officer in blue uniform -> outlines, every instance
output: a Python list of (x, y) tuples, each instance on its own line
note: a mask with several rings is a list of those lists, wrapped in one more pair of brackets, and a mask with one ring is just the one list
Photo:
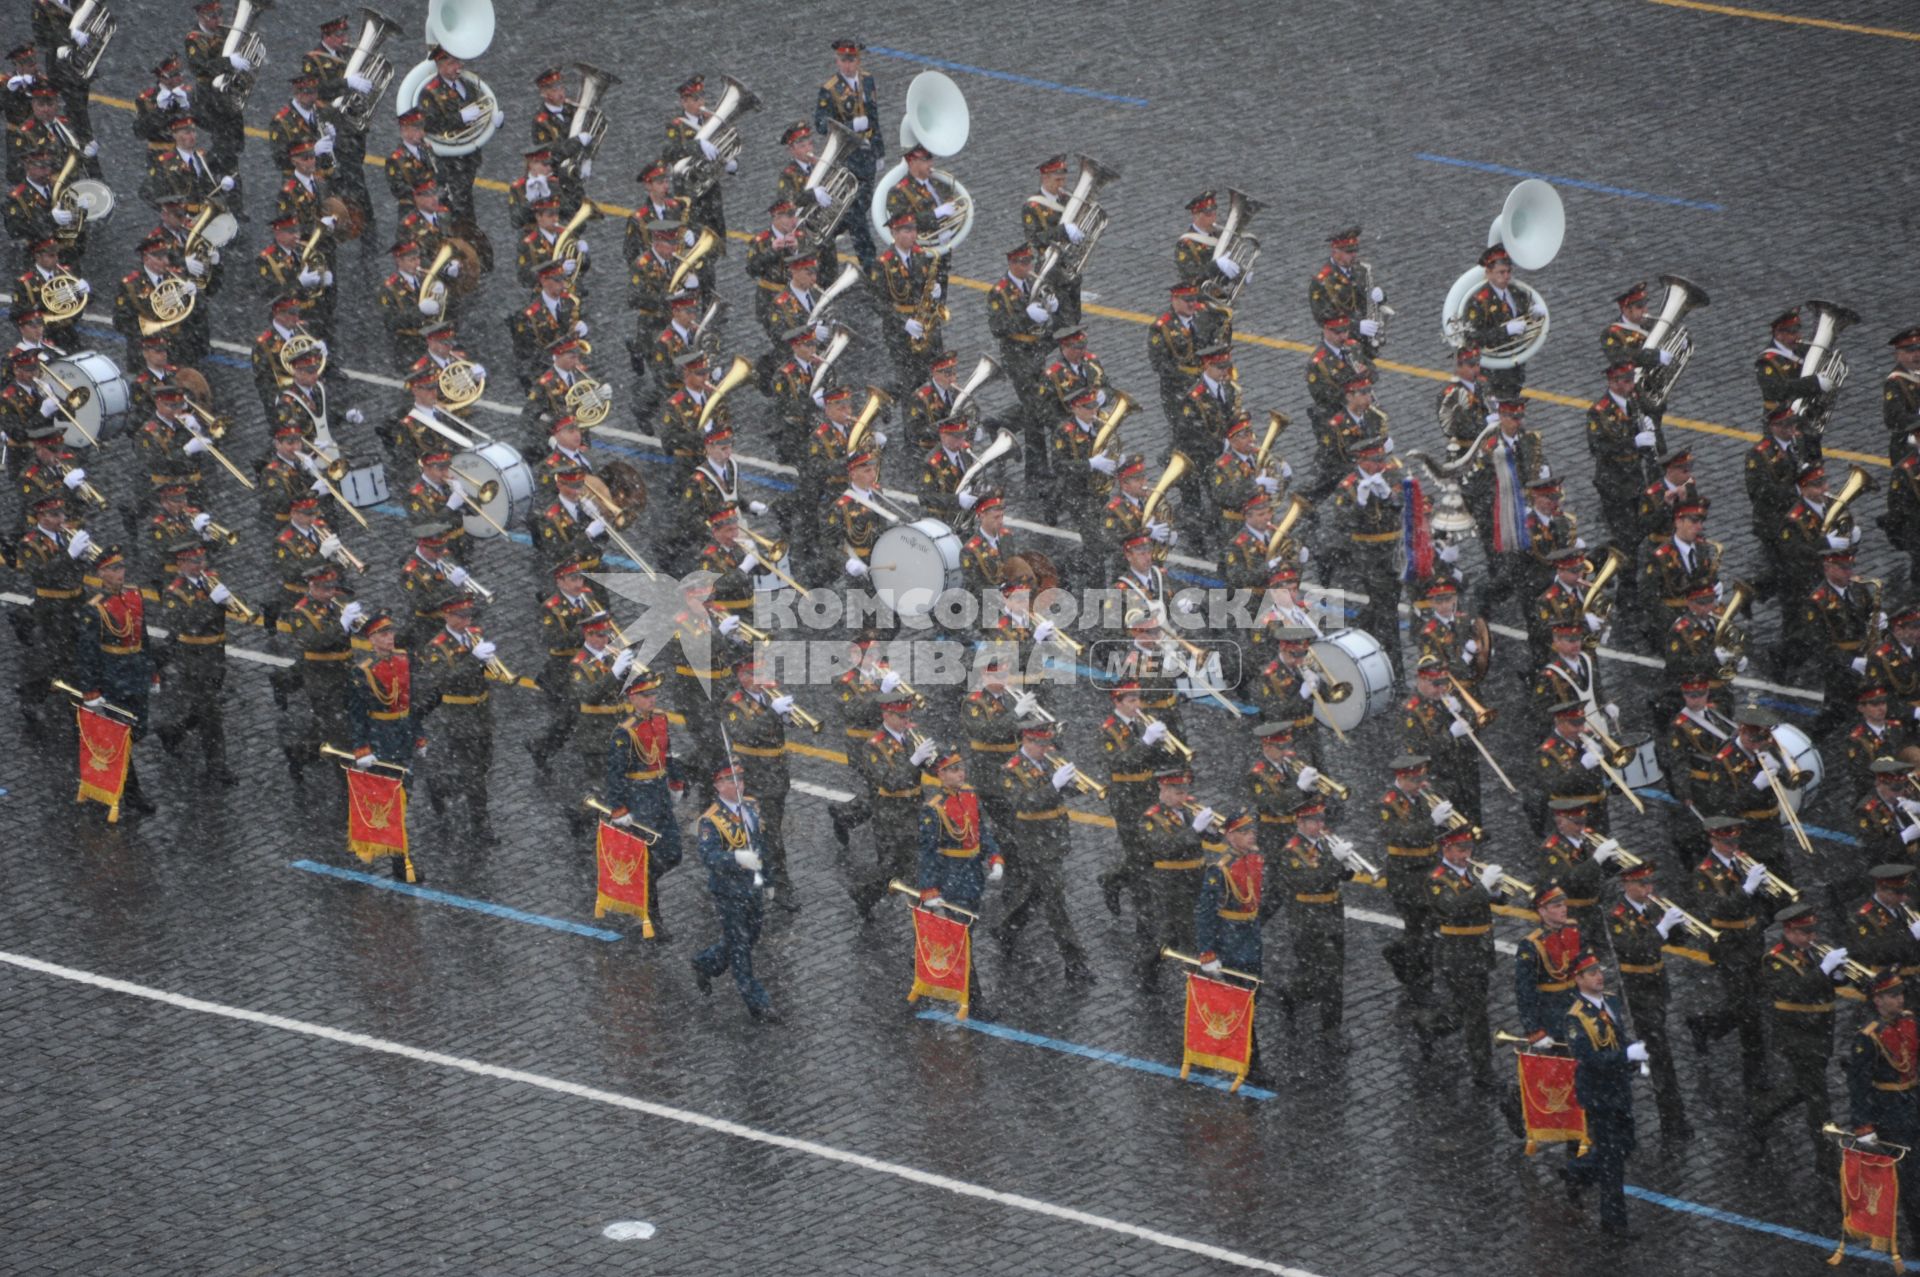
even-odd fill
[(708, 871), (708, 887), (721, 927), (721, 938), (693, 957), (691, 961), (699, 991), (709, 995), (713, 976), (729, 970), (751, 1016), (758, 1022), (776, 1024), (783, 1022), (753, 971), (752, 950), (759, 937), (764, 917), (764, 880), (762, 876), (762, 818), (756, 801), (743, 795), (743, 774), (730, 762), (717, 769), (714, 779), (716, 801), (703, 812), (697, 824), (697, 850)]
[(1605, 972), (1596, 956), (1588, 950), (1574, 964), (1576, 996), (1567, 1011), (1564, 1030), (1558, 1035), (1570, 1045), (1576, 1063), (1575, 1094), (1586, 1115), (1591, 1148), (1559, 1171), (1575, 1204), (1586, 1188), (1599, 1188), (1601, 1230), (1624, 1240), (1636, 1236), (1628, 1230), (1624, 1192), (1625, 1163), (1635, 1146), (1631, 1077), (1648, 1058), (1647, 1046), (1638, 1041), (1628, 1042), (1620, 1000), (1604, 993)]
[(837, 71), (820, 88), (813, 121), (814, 132), (824, 138), (829, 121), (837, 121), (850, 131), (856, 144), (846, 157), (846, 167), (859, 181), (852, 208), (842, 222), (864, 271), (871, 273), (877, 256), (867, 213), (873, 199), (877, 169), (885, 149), (874, 78), (862, 72), (861, 59), (865, 45), (849, 37), (833, 41)]
[(612, 822), (621, 826), (646, 825), (655, 835), (648, 852), (648, 895), (658, 943), (669, 940), (658, 893), (658, 879), (681, 863), (683, 857), (681, 837), (672, 802), (675, 795), (684, 792), (685, 784), (678, 762), (671, 753), (668, 718), (655, 705), (662, 678), (642, 664), (631, 669), (623, 689), (630, 711), (609, 740), (605, 781), (605, 801), (613, 810)]

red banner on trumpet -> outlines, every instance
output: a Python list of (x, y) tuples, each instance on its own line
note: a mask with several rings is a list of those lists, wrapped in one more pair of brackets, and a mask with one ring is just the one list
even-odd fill
[(632, 914), (640, 919), (643, 937), (651, 940), (656, 933), (650, 915), (648, 872), (648, 843), (640, 836), (602, 820), (598, 824), (597, 848), (598, 880), (594, 917), (599, 918), (611, 911)]
[(1575, 1096), (1576, 1062), (1569, 1056), (1539, 1054), (1523, 1050), (1517, 1052), (1519, 1089), (1527, 1139), (1524, 1152), (1531, 1157), (1542, 1145), (1578, 1141), (1580, 1154), (1589, 1149), (1586, 1114)]
[(1896, 1157), (1856, 1147), (1847, 1147), (1842, 1150), (1840, 1175), (1842, 1212), (1842, 1254), (1846, 1242), (1863, 1242), (1871, 1251), (1891, 1254), (1898, 1270), (1897, 1229), (1899, 1188)]
[(915, 936), (913, 985), (908, 998), (910, 1004), (923, 996), (956, 1004), (955, 1018), (965, 1020), (969, 1011), (970, 967), (970, 928), (966, 922), (937, 911), (915, 907), (912, 911)]
[(369, 864), (377, 859), (396, 855), (406, 857), (409, 851), (406, 817), (407, 799), (402, 778), (346, 767), (349, 802), (348, 844), (351, 851)]
[(108, 822), (117, 822), (130, 767), (132, 731), (131, 724), (120, 718), (77, 707), (79, 748), (78, 759), (79, 784), (77, 801), (92, 801), (108, 806)]
[(1253, 988), (1209, 978), (1197, 972), (1188, 972), (1186, 983), (1186, 1006), (1181, 1076), (1184, 1080), (1195, 1064), (1233, 1075), (1231, 1090), (1237, 1090), (1250, 1070), (1255, 996)]

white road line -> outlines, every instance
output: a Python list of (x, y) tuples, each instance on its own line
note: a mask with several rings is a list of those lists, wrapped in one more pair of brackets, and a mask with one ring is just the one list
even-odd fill
[(851, 792), (821, 786), (805, 781), (795, 780), (789, 783), (791, 790), (831, 802), (849, 802), (855, 797)]
[(1250, 1270), (1290, 1277), (1318, 1277), (1311, 1272), (1131, 1223), (811, 1141), (765, 1131), (701, 1113), (533, 1073), (415, 1047), (333, 1027), (217, 1003), (48, 962), (25, 955), (0, 951), (0, 961), (24, 970), (189, 1011), (319, 1039), (481, 1077), (531, 1087), (902, 1180), (945, 1192), (1144, 1241), (1170, 1250), (1194, 1254)]

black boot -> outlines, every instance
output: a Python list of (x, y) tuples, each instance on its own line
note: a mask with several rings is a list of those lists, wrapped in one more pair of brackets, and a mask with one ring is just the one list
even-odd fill
[(305, 758), (296, 747), (284, 747), (283, 752), (290, 776), (296, 785), (300, 785), (304, 783)]

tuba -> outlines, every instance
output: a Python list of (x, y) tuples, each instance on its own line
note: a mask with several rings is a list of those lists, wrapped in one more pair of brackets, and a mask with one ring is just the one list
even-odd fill
[(1879, 485), (1873, 476), (1857, 464), (1850, 464), (1847, 476), (1839, 492), (1830, 500), (1822, 517), (1820, 528), (1823, 537), (1833, 532), (1843, 514), (1863, 493), (1877, 489)]
[(709, 227), (703, 227), (696, 239), (695, 243), (676, 254), (676, 266), (669, 279), (665, 292), (666, 296), (671, 297), (680, 291), (683, 280), (697, 269), (707, 257), (721, 247), (720, 237)]
[(852, 263), (846, 263), (833, 283), (820, 292), (808, 316), (808, 323), (817, 326), (828, 321), (830, 306), (850, 289), (861, 283), (864, 277), (858, 266)]
[(83, 80), (92, 80), (109, 45), (117, 30), (117, 22), (113, 15), (99, 4), (99, 0), (82, 0), (70, 18), (67, 29), (70, 36), (83, 30), (90, 38), (87, 46), (83, 51), (68, 43), (62, 44), (56, 51), (56, 58), (69, 62), (71, 69)]
[(1083, 154), (1078, 157), (1080, 168), (1073, 187), (1062, 210), (1061, 225), (1075, 225), (1083, 233), (1080, 243), (1064, 243), (1059, 268), (1065, 277), (1072, 278), (1082, 275), (1100, 236), (1110, 221), (1110, 216), (1096, 197), (1102, 189), (1120, 180), (1120, 173)]
[(1232, 308), (1261, 252), (1260, 240), (1245, 233), (1246, 226), (1265, 205), (1236, 189), (1229, 188), (1229, 209), (1215, 242), (1213, 255), (1215, 259), (1229, 257), (1242, 269), (1240, 275), (1231, 281), (1222, 278), (1211, 281), (1209, 287), (1209, 303), (1218, 308)]
[(1802, 419), (1802, 431), (1817, 439), (1823, 436), (1839, 393), (1848, 375), (1848, 365), (1835, 349), (1839, 334), (1860, 321), (1860, 315), (1845, 307), (1828, 301), (1815, 299), (1808, 302), (1816, 317), (1815, 334), (1802, 358), (1800, 376), (1805, 377), (1823, 374), (1830, 378), (1831, 388), (1793, 401), (1793, 407)]
[(1646, 335), (1644, 345), (1646, 349), (1665, 352), (1671, 355), (1671, 362), (1642, 369), (1638, 379), (1638, 388), (1642, 401), (1655, 410), (1664, 409), (1673, 386), (1684, 371), (1692, 356), (1691, 334), (1679, 323), (1689, 312), (1710, 306), (1710, 298), (1700, 287), (1677, 275), (1663, 275), (1658, 278), (1668, 288), (1658, 318)]
[(853, 340), (851, 332), (843, 326), (835, 325), (829, 344), (816, 366), (808, 388), (810, 396), (820, 394), (826, 389), (828, 372), (845, 352)]
[[(936, 70), (919, 74), (909, 85), (899, 134), (902, 151), (919, 144), (942, 159), (960, 153), (970, 133), (970, 110), (961, 91), (951, 78)], [(934, 174), (951, 187), (955, 213), (941, 223), (924, 247), (936, 256), (950, 252), (969, 235), (974, 219), (974, 205), (969, 192), (950, 171), (935, 167)], [(888, 241), (886, 197), (907, 175), (906, 163), (903, 158), (876, 181), (868, 213), (880, 242)]]
[(960, 417), (970, 407), (970, 402), (984, 384), (1002, 372), (1000, 364), (990, 356), (981, 356), (968, 380), (958, 389), (949, 410), (949, 417)]
[(743, 357), (735, 356), (726, 372), (715, 385), (703, 404), (697, 420), (697, 429), (703, 433), (721, 402), (736, 389), (753, 376), (752, 364)]
[(685, 199), (697, 199), (717, 185), (729, 161), (737, 160), (744, 147), (734, 122), (739, 117), (758, 109), (761, 103), (756, 95), (731, 76), (722, 76), (726, 86), (716, 105), (693, 135), (695, 143), (710, 142), (718, 154), (711, 162), (699, 153), (676, 160), (670, 167), (675, 184)]
[[(860, 145), (842, 123), (830, 119), (827, 123), (827, 135), (802, 190), (809, 197), (801, 211), (799, 230), (804, 237), (822, 243), (832, 238), (850, 208), (858, 187), (858, 178), (846, 167), (845, 158)], [(824, 208), (811, 198), (813, 190), (823, 188), (828, 192), (832, 202)]]
[(579, 283), (579, 261), (581, 245), (580, 234), (588, 222), (607, 216), (590, 198), (586, 198), (557, 236), (552, 252), (552, 259), (575, 261), (575, 270), (568, 276), (568, 287), (570, 292), (576, 291)]
[[(1565, 231), (1564, 207), (1556, 189), (1541, 179), (1527, 179), (1514, 186), (1489, 231), (1487, 245), (1504, 244), (1518, 269), (1541, 270), (1555, 258), (1563, 242)], [(1505, 369), (1524, 364), (1542, 349), (1550, 328), (1550, 314), (1526, 317), (1526, 332), (1483, 349), (1483, 367)], [(1476, 265), (1456, 279), (1443, 306), (1443, 331), (1447, 341), (1456, 349), (1468, 344), (1471, 336), (1464, 321), (1465, 305), (1486, 281), (1485, 269)], [(1536, 290), (1532, 290), (1544, 311), (1547, 302)]]
[(846, 446), (846, 454), (850, 456), (858, 451), (862, 441), (883, 409), (891, 405), (893, 396), (879, 386), (869, 385), (867, 399), (849, 430)]
[(342, 74), (342, 80), (356, 76), (369, 80), (372, 87), (367, 93), (360, 93), (350, 87), (330, 103), (352, 130), (365, 133), (380, 100), (390, 85), (396, 70), (389, 61), (377, 53), (378, 47), (404, 30), (399, 24), (368, 6), (361, 7), (362, 27)]
[[(440, 46), (464, 62), (481, 56), (490, 45), (496, 25), (491, 0), (430, 0), (424, 29), (426, 44)], [(437, 156), (465, 156), (483, 147), (500, 127), (501, 119), (496, 96), (489, 86), (474, 73), (463, 70), (460, 77), (482, 112), (475, 121), (444, 135), (429, 135), (429, 143)], [(435, 62), (430, 57), (412, 67), (396, 92), (396, 112), (402, 114), (416, 106), (423, 88), (438, 74)]]
[(271, 9), (273, 0), (238, 0), (233, 23), (228, 27), (220, 52), (223, 59), (229, 59), (237, 53), (252, 64), (252, 72), (240, 72), (231, 68), (214, 77), (211, 82), (213, 90), (226, 99), (230, 110), (237, 114), (243, 109), (260, 72), (269, 62), (268, 51), (258, 33), (251, 29), (255, 16)]
[(975, 459), (959, 479), (955, 489), (956, 494), (968, 489), (970, 483), (994, 462), (1015, 449), (1016, 442), (1011, 431), (1002, 427), (997, 432), (994, 439)]
[(620, 78), (584, 62), (574, 64), (582, 77), (581, 89), (568, 128), (569, 138), (585, 135), (586, 140), (577, 153), (563, 158), (556, 167), (566, 175), (578, 178), (581, 167), (595, 156), (608, 128), (609, 121), (597, 104), (606, 91), (620, 83)]

